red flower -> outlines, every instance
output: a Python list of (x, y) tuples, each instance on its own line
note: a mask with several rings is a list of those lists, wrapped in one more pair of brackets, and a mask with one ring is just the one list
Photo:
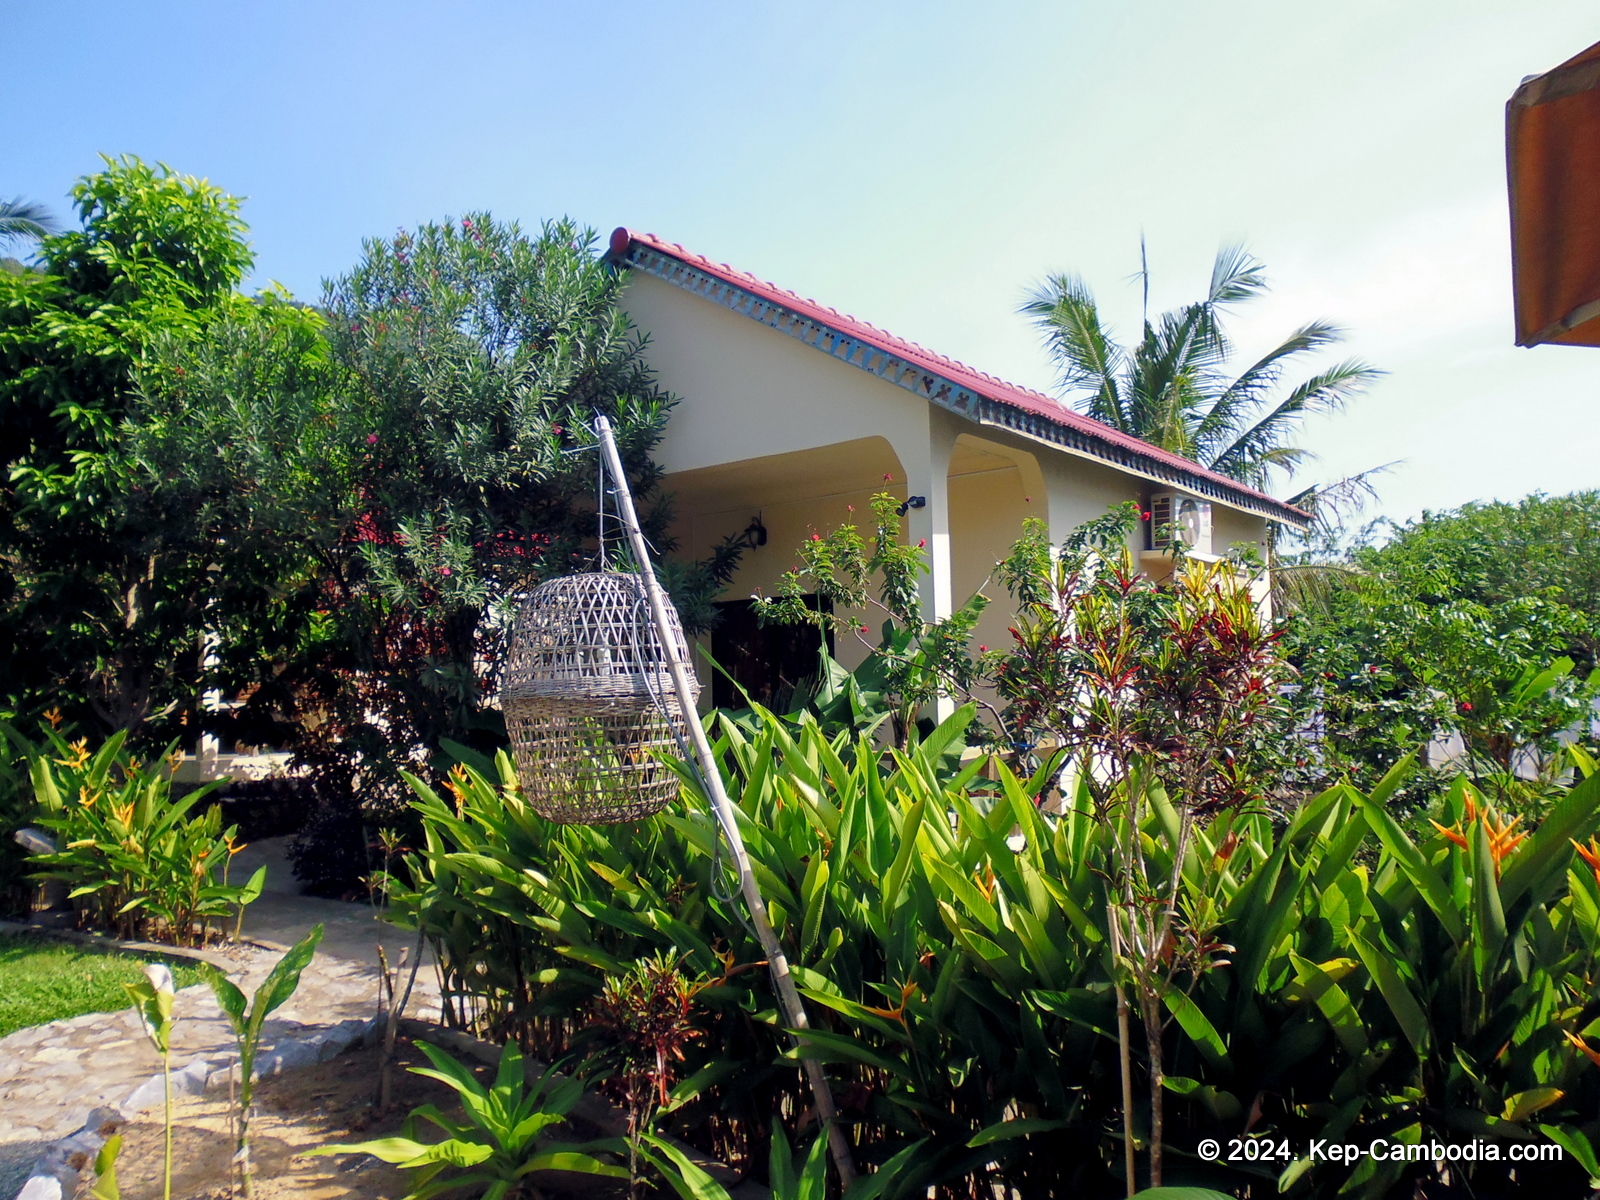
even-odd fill
[(988, 651), (988, 647), (985, 645), (979, 645), (979, 653), (985, 653)]
[(1459, 707), (1462, 712), (1468, 712), (1472, 711), (1473, 707), (1469, 702), (1462, 702)]
[(1378, 673), (1379, 669), (1377, 665), (1373, 664), (1374, 665), (1369, 665), (1368, 670), (1369, 674), (1374, 674)]
[(1140, 519), (1144, 521), (1149, 521), (1151, 518), (1151, 513), (1148, 511), (1141, 511), (1140, 515)]
[(883, 476), (883, 482), (893, 482), (893, 478), (892, 473), (885, 472)]
[(926, 544), (926, 539), (919, 539), (917, 546), (919, 548), (925, 548)]
[(820, 534), (814, 533), (810, 535), (810, 540), (814, 542), (820, 542), (822, 539)]

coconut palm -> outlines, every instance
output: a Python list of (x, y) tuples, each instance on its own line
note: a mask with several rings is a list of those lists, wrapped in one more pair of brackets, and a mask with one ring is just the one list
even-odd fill
[(0, 200), (0, 248), (18, 240), (28, 240), (40, 238), (54, 231), (55, 222), (48, 209), (42, 204), (24, 200), (19, 197), (9, 201)]
[[(1324, 320), (1308, 323), (1232, 379), (1225, 370), (1233, 349), (1221, 322), (1225, 311), (1264, 292), (1266, 285), (1262, 264), (1236, 245), (1219, 250), (1205, 299), (1144, 320), (1142, 339), (1132, 349), (1118, 344), (1104, 324), (1093, 294), (1078, 276), (1055, 274), (1030, 295), (1022, 309), (1045, 334), (1048, 349), (1060, 367), (1060, 387), (1084, 414), (1254, 487), (1263, 487), (1276, 470), (1290, 474), (1311, 452), (1291, 442), (1292, 434), (1308, 415), (1338, 410), (1382, 373), (1362, 362), (1348, 359), (1318, 372), (1282, 392), (1279, 386), (1290, 363), (1343, 340), (1342, 330)], [(1148, 298), (1148, 270), (1141, 270)]]

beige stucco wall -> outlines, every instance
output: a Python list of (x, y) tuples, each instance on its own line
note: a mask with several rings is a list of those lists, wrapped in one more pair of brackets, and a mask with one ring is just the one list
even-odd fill
[[(796, 561), (795, 548), (814, 531), (826, 532), (851, 519), (871, 534), (870, 496), (876, 491), (929, 496), (928, 508), (907, 513), (906, 535), (927, 542), (937, 575), (925, 592), (924, 613), (941, 616), (981, 587), (1031, 515), (1047, 521), (1054, 541), (1123, 500), (1146, 503), (1152, 485), (1137, 476), (1003, 430), (977, 425), (768, 327), (654, 277), (636, 272), (624, 297), (629, 316), (649, 338), (646, 354), (662, 385), (680, 397), (657, 455), (676, 500), (674, 535), (680, 557), (703, 557), (721, 537), (741, 531), (758, 512), (769, 532), (768, 545), (748, 552), (725, 599), (769, 591)], [(1255, 516), (1213, 505), (1217, 547), (1264, 537), (1264, 522)], [(1011, 615), (1003, 589), (994, 584), (987, 591), (994, 603), (977, 626), (976, 643), (1006, 646)], [(837, 657), (852, 668), (862, 660), (866, 647), (841, 638)], [(853, 614), (868, 623), (875, 643), (880, 615)], [(1143, 530), (1137, 530), (1133, 549), (1142, 549)]]

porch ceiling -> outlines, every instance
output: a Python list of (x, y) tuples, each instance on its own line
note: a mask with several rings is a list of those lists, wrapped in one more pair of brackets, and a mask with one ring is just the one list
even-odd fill
[[(675, 494), (680, 510), (691, 513), (708, 513), (793, 502), (867, 490), (903, 490), (904, 478), (898, 458), (886, 438), (872, 437), (776, 455), (760, 457), (668, 474), (663, 481), (665, 489)], [(894, 483), (885, 482), (885, 473), (894, 476)]]

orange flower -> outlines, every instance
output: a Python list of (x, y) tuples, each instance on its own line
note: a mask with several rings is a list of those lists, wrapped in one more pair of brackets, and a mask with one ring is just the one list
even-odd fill
[[(1469, 792), (1463, 797), (1467, 827), (1481, 820), (1488, 839), (1491, 856), (1498, 879), (1503, 860), (1516, 850), (1528, 835), (1516, 831), (1522, 817), (1517, 816), (1501, 822), (1486, 804), (1480, 813)], [(1471, 843), (1467, 834), (1459, 826), (1448, 828), (1436, 821), (1429, 822), (1444, 836), (1463, 850), (1470, 850)], [(1600, 881), (1600, 870), (1596, 878)]]
[(1578, 1049), (1596, 1065), (1600, 1067), (1600, 1053), (1597, 1053), (1589, 1047), (1584, 1039), (1568, 1031), (1564, 1031), (1564, 1036), (1574, 1047)]
[(1593, 871), (1597, 884), (1600, 884), (1600, 844), (1592, 837), (1587, 847), (1581, 845), (1573, 839), (1572, 843), (1578, 855)]
[(884, 1018), (899, 1021), (903, 1026), (905, 1022), (905, 1013), (908, 1001), (919, 992), (919, 986), (913, 982), (903, 985), (901, 998), (899, 1004), (893, 1009), (862, 1006), (869, 1012)]
[(991, 866), (985, 870), (983, 877), (974, 872), (974, 881), (986, 899), (993, 901), (996, 889), (996, 877)]
[(446, 786), (453, 795), (456, 802), (455, 806), (457, 818), (462, 816), (467, 797), (466, 788), (468, 777), (463, 767), (458, 764), (450, 769), (446, 782)]

